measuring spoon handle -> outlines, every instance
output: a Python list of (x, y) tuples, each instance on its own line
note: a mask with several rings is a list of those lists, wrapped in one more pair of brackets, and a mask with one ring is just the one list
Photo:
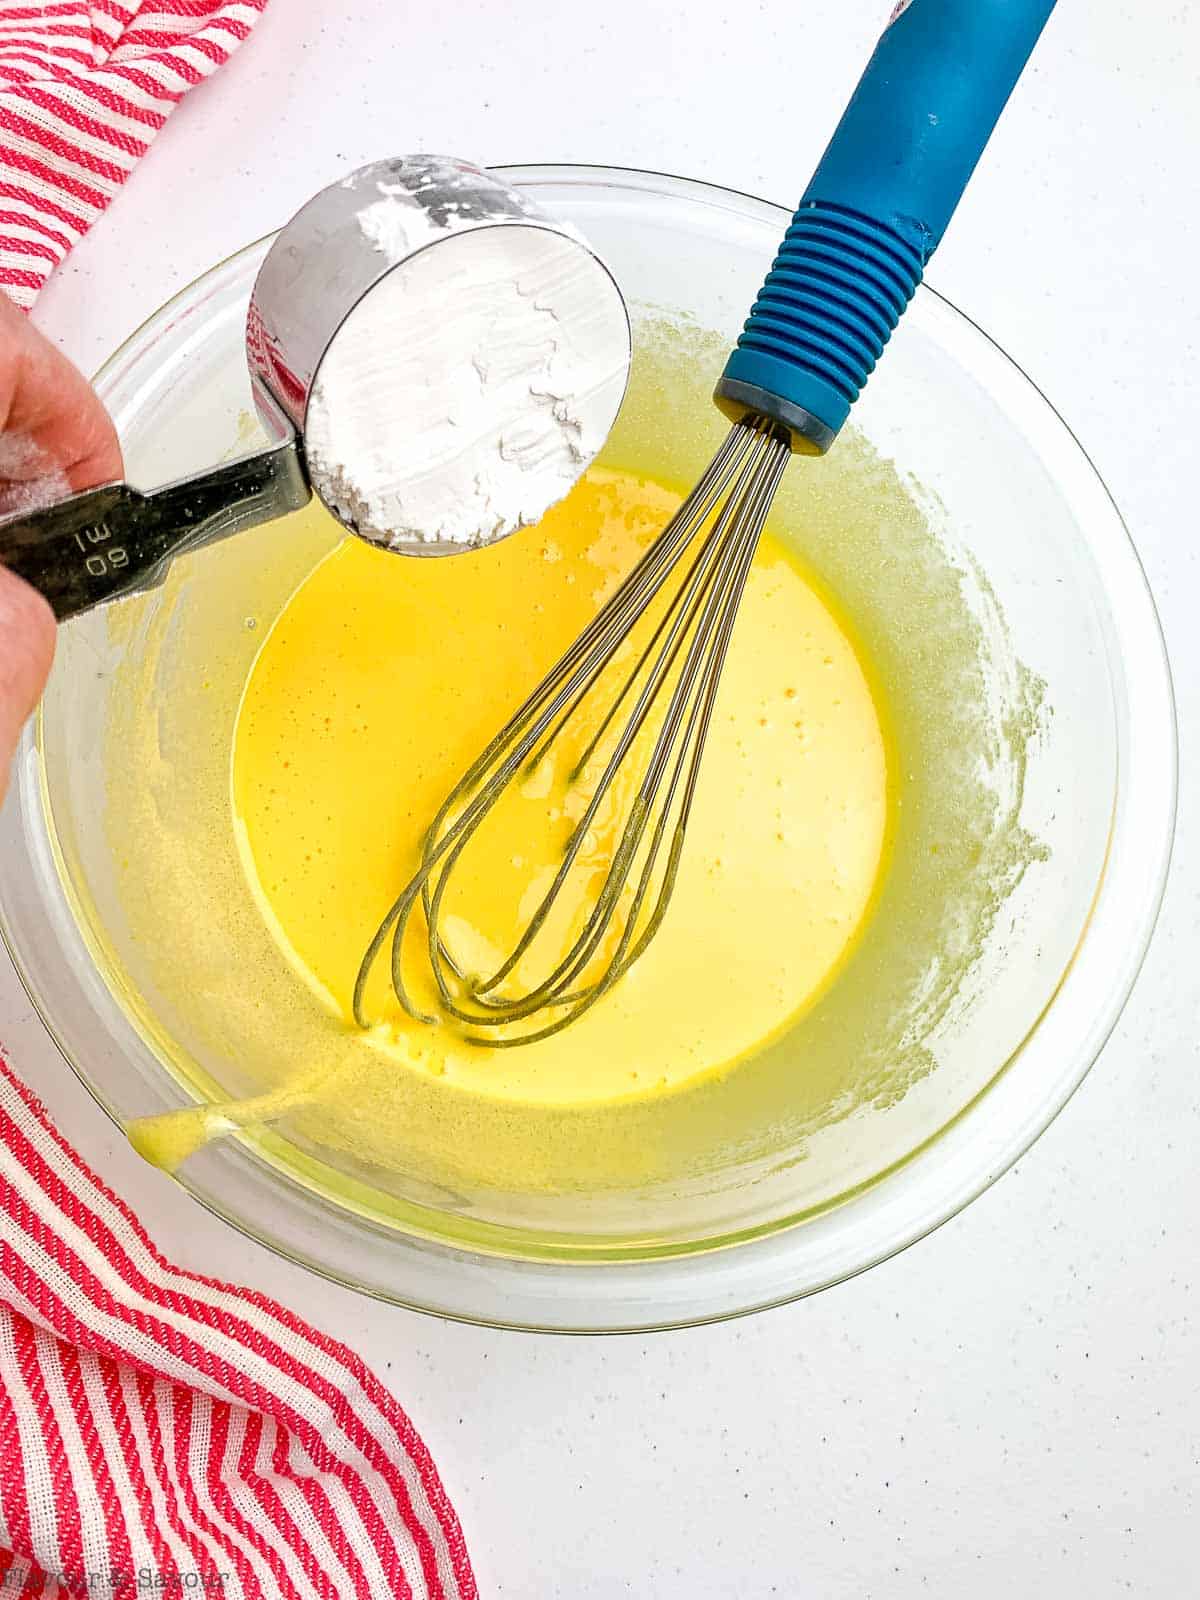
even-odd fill
[(172, 560), (185, 552), (302, 508), (312, 496), (298, 441), (293, 438), (145, 494), (124, 481), (101, 486), (39, 510), (17, 513), (0, 522), (0, 563), (17, 573), (47, 598), (61, 622), (120, 596), (153, 587), (163, 579)]

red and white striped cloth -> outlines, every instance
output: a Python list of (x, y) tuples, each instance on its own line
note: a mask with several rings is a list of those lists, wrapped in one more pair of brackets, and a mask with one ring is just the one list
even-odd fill
[[(222, 1600), (473, 1600), (477, 1592), (458, 1523), (423, 1443), (399, 1406), (352, 1352), (259, 1294), (184, 1271), (163, 1260), (134, 1216), (72, 1150), (0, 1054), (0, 1597), (218, 1596)], [(184, 92), (212, 72), (248, 33), (267, 0), (54, 0), (46, 5), (0, 0), (0, 287), (27, 309), (51, 271), (103, 211)]]
[(39, 1103), (0, 1057), (0, 1542), (0, 1595), (105, 1597), (159, 1592), (289, 1600), (461, 1600), (477, 1595), (461, 1532), (428, 1453), (406, 1415), (356, 1355), (260, 1294), (181, 1270), (163, 1260), (134, 1216), (55, 1130)]
[(217, 70), (252, 29), (267, 0), (51, 0), (41, 4), (20, 0), (0, 0), (0, 284), (17, 303), (28, 309), (48, 276), (106, 207), (186, 91)]

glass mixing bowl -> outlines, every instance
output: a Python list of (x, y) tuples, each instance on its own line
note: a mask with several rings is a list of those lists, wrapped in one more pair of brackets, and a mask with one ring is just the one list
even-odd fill
[[(922, 288), (854, 416), (854, 428), (825, 462), (792, 464), (782, 505), (812, 567), (876, 634), (868, 651), (881, 681), (906, 676), (926, 698), (919, 736), (897, 738), (897, 783), (926, 787), (923, 805), (900, 811), (895, 861), (869, 938), (805, 1026), (766, 1051), (756, 1090), (718, 1088), (629, 1126), (649, 1151), (669, 1141), (673, 1160), (627, 1191), (583, 1178), (530, 1189), (364, 1167), (278, 1125), (217, 1140), (184, 1163), (180, 1179), (198, 1200), (269, 1247), (361, 1290), (445, 1315), (529, 1328), (606, 1331), (676, 1325), (733, 1315), (818, 1290), (887, 1257), (944, 1221), (1000, 1175), (1053, 1119), (1098, 1054), (1131, 988), (1152, 931), (1167, 868), (1175, 809), (1175, 734), (1169, 673), (1152, 600), (1118, 512), (1080, 446), (1039, 391), (979, 329), (931, 290)], [(104, 612), (68, 627), (38, 725), (23, 741), (0, 836), (0, 904), (5, 938), (34, 1003), (77, 1074), (120, 1124), (243, 1088), (236, 1036), (221, 1045), (194, 1028), (187, 995), (164, 993), (130, 928), (116, 861), (124, 844), (110, 773), (122, 654), (157, 629), (164, 674), (136, 716), (156, 719), (159, 768), (137, 776), (188, 797), (178, 729), (208, 715), (193, 675), (170, 670), (201, 647), (253, 654), (246, 596), (264, 624), (285, 597), (254, 591), (258, 551), (287, 552), (284, 523), (202, 553), (180, 599), (143, 601), (132, 630)], [(734, 338), (788, 219), (780, 207), (701, 184), (621, 170), (529, 167), (507, 171), (545, 207), (578, 225), (613, 268), (646, 339), (675, 347), (677, 380), (642, 398), (622, 426), (648, 430), (648, 451), (678, 483), (695, 475), (725, 427), (696, 428), (725, 343)], [(268, 240), (217, 266), (154, 315), (106, 365), (97, 381), (123, 435), (131, 478), (147, 486), (214, 462), (254, 436), (242, 341), (247, 293)], [(871, 1015), (885, 976), (906, 970), (909, 990), (882, 1067), (848, 1103), (814, 1109), (807, 1067), (825, 1032)], [(860, 475), (864, 526), (823, 515), (825, 474)], [(953, 820), (958, 782), (992, 797), (974, 836)], [(904, 970), (906, 932), (933, 919), (943, 941)], [(955, 895), (978, 897), (970, 926), (955, 929)], [(301, 578), (313, 552), (297, 547), (289, 583)], [(880, 509), (900, 497), (913, 513), (893, 522)], [(161, 907), (164, 939), (178, 908)]]

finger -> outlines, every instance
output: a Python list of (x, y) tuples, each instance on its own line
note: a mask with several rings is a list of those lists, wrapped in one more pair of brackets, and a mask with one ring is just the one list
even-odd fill
[(68, 489), (77, 491), (123, 476), (121, 450), (114, 425), (86, 377), (0, 293), (0, 477), (23, 483), (53, 474), (62, 474)]
[(0, 800), (6, 788), (9, 764), (24, 725), (32, 711), (48, 677), (54, 654), (55, 625), (52, 611), (44, 598), (15, 575), (0, 565)]

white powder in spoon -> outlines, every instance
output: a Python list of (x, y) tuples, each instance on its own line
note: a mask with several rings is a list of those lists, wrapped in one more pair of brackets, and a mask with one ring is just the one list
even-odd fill
[(535, 521), (568, 491), (604, 443), (623, 398), (629, 364), (629, 328), (623, 302), (609, 274), (581, 242), (568, 235), (528, 223), (508, 223), (448, 234), (399, 264), (364, 297), (342, 325), (316, 373), (304, 427), (309, 471), (319, 496), (362, 537), (395, 550), (434, 555), (487, 544)]

